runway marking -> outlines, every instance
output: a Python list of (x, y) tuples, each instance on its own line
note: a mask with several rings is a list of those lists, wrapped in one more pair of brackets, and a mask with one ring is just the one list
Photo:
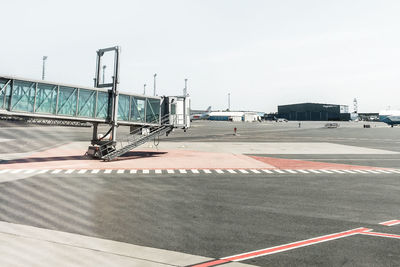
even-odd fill
[(348, 173), (354, 174), (357, 173), (351, 170), (341, 170)]
[(388, 174), (392, 172), (389, 171), (383, 170), (376, 170), (379, 172)]
[(387, 221), (379, 223), (380, 225), (391, 226), (400, 224), (400, 220), (389, 220), (391, 221)]
[(354, 171), (364, 174), (368, 174), (368, 172), (361, 170), (354, 170)]
[(207, 267), (219, 265), (230, 262), (234, 262), (246, 260), (258, 257), (282, 252), (302, 247), (313, 245), (319, 243), (330, 241), (355, 235), (368, 231), (373, 230), (366, 228), (359, 228), (341, 232), (327, 235), (313, 238), (309, 239), (272, 247), (240, 254), (222, 258), (215, 260), (194, 265), (190, 265), (193, 267)]
[(272, 174), (273, 172), (269, 170), (265, 169), (261, 170), (266, 173)]
[(400, 235), (391, 234), (375, 232), (363, 232), (359, 234), (366, 235), (375, 236), (391, 238), (400, 239)]
[[(310, 169), (306, 170), (290, 169), (216, 169), (160, 169), (152, 170), (148, 169), (144, 170), (133, 169), (129, 170), (123, 169), (119, 169), (114, 171), (118, 174), (123, 174), (128, 172), (132, 174), (135, 174), (139, 172), (145, 174), (166, 174), (164, 173), (172, 174), (176, 173), (185, 174), (190, 172), (196, 174), (202, 173), (209, 174), (224, 174), (228, 173), (233, 174), (259, 174), (263, 173), (272, 174), (319, 174), (324, 173), (331, 174), (335, 173), (346, 174), (359, 174), (357, 173), (366, 174), (395, 174), (400, 173), (399, 170), (384, 169), (364, 170), (358, 170), (354, 169), (350, 170), (324, 169)], [(14, 174), (22, 172), (27, 174), (31, 173), (42, 174), (48, 172), (52, 174), (62, 173), (69, 174), (76, 172), (79, 174), (89, 173), (96, 174), (101, 171), (106, 174), (113, 173), (114, 169), (92, 169), (94, 170), (86, 169), (66, 169), (68, 170), (58, 169), (43, 170), (27, 169), (4, 169), (0, 170), (0, 174), (6, 173), (10, 173)]]

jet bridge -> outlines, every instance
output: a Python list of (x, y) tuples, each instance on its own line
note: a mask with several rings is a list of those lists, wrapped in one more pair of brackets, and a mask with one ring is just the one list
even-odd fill
[[(133, 94), (119, 93), (117, 86), (119, 82), (119, 63), (120, 47), (116, 47), (97, 50), (97, 67), (94, 82), (95, 87), (87, 87), (6, 76), (0, 76), (0, 116), (14, 117), (35, 118), (50, 120), (87, 122), (93, 124), (92, 146), (88, 148), (88, 154), (94, 157), (110, 160), (132, 149), (157, 136), (171, 132), (173, 128), (181, 128), (185, 130), (190, 126), (190, 99), (186, 96), (165, 96), (161, 97)], [(108, 52), (115, 52), (113, 83), (103, 84), (99, 83), (101, 60), (102, 56)], [(118, 126), (131, 126), (130, 135), (120, 138), (121, 142), (117, 140), (117, 130)], [(104, 134), (98, 135), (98, 124), (108, 124), (111, 128)], [(120, 147), (116, 146), (118, 142)]]

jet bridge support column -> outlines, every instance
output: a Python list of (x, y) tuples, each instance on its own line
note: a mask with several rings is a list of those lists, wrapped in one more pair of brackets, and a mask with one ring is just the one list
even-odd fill
[[(108, 122), (111, 127), (105, 135), (111, 134), (111, 140), (103, 140), (106, 138), (97, 138), (97, 131), (98, 129), (97, 124), (93, 126), (93, 136), (92, 145), (88, 150), (88, 154), (89, 154), (98, 158), (99, 154), (93, 155), (94, 151), (99, 151), (100, 147), (97, 146), (106, 146), (105, 152), (100, 151), (100, 158), (105, 153), (112, 152), (115, 148), (117, 137), (118, 115), (118, 97), (119, 93), (117, 88), (119, 83), (119, 64), (120, 46), (108, 47), (110, 48), (100, 49), (97, 51), (96, 68), (95, 76), (94, 81), (94, 86), (97, 88), (109, 88), (109, 94), (111, 105), (111, 109), (108, 110), (109, 118)], [(101, 84), (100, 80), (101, 80), (100, 76), (102, 65), (102, 56), (107, 52), (114, 52), (114, 70), (111, 83), (105, 83), (104, 79)]]

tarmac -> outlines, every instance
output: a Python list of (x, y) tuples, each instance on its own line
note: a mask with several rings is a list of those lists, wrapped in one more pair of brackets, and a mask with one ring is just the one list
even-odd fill
[[(376, 123), (369, 129), (363, 129), (361, 124), (342, 123), (339, 129), (325, 129), (322, 122), (303, 122), (300, 129), (297, 123), (221, 123), (199, 121), (186, 133), (176, 131), (157, 145), (149, 143), (111, 162), (90, 159), (84, 155), (91, 137), (89, 128), (38, 127), (1, 127), (0, 202), (0, 266), (199, 266), (300, 265), (343, 265), (341, 260), (352, 258), (351, 265), (373, 265), (371, 256), (360, 252), (349, 254), (331, 245), (338, 241), (351, 252), (353, 246), (366, 251), (380, 251), (374, 256), (385, 266), (400, 264), (398, 248), (396, 226), (389, 231), (378, 222), (398, 220), (398, 182), (400, 164), (399, 129)], [(378, 234), (371, 229), (378, 229), (393, 241), (376, 240)], [(370, 247), (364, 249), (360, 244), (369, 239)], [(313, 246), (302, 255), (299, 249), (308, 246)], [(232, 127), (238, 127), (238, 135), (232, 133)], [(336, 257), (328, 253), (333, 250), (339, 251)], [(325, 255), (325, 259), (316, 258), (318, 254)]]

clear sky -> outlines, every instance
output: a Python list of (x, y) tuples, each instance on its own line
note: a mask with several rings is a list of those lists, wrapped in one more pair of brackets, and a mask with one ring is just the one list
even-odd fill
[(231, 92), (231, 109), (239, 110), (276, 111), (277, 105), (304, 102), (317, 102), (349, 105), (351, 111), (353, 99), (357, 98), (360, 112), (377, 112), (388, 107), (400, 109), (400, 1), (340, 0), (278, 0), (197, 0), (83, 1), (14, 0), (1, 2), (0, 74), (41, 79), (42, 56), (48, 55), (46, 80), (88, 86), (93, 84), (96, 50), (100, 48), (117, 45), (122, 47), (120, 90), (132, 93), (143, 93), (143, 84), (147, 83), (147, 93), (152, 94), (153, 74), (157, 73), (157, 94), (172, 95), (181, 94), (185, 78), (189, 78), (188, 91), (192, 98), (192, 108), (201, 109), (211, 105), (214, 110), (227, 108), (227, 94)]

